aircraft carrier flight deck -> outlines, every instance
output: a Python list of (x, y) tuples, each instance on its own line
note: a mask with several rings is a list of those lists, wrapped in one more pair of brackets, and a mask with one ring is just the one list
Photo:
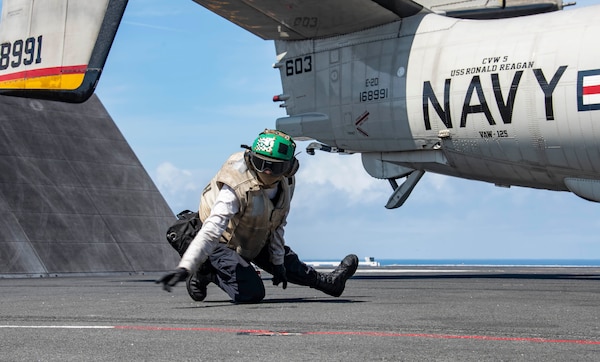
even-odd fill
[(0, 331), (3, 361), (31, 360), (48, 361), (87, 360), (91, 361), (230, 360), (253, 361), (422, 360), (442, 361), (559, 360), (593, 361), (600, 357), (600, 316), (597, 312), (600, 299), (600, 268), (448, 266), (405, 266), (401, 267), (361, 268), (348, 282), (344, 294), (338, 298), (329, 297), (313, 289), (290, 284), (286, 290), (272, 286), (269, 274), (262, 274), (267, 291), (266, 299), (258, 304), (237, 305), (230, 302), (226, 294), (212, 284), (208, 286), (208, 298), (203, 302), (193, 302), (186, 293), (185, 283), (178, 284), (171, 294), (164, 291), (153, 281), (161, 274), (145, 274), (36, 278), (0, 278)]

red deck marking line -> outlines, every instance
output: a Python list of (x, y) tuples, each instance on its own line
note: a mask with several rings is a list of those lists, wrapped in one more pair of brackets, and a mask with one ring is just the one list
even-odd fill
[(600, 345), (600, 341), (586, 340), (553, 339), (528, 337), (500, 337), (476, 335), (457, 335), (435, 334), (402, 333), (384, 332), (362, 332), (358, 331), (354, 332), (307, 332), (304, 334), (323, 335), (357, 335), (366, 336), (389, 337), (414, 337), (421, 338), (444, 339), (468, 339), (477, 340), (500, 341), (513, 341), (524, 342), (547, 343), (566, 343), (575, 344), (596, 345)]
[(398, 337), (419, 338), (442, 339), (459, 339), (474, 340), (497, 341), (544, 343), (561, 343), (587, 345), (600, 345), (600, 341), (588, 340), (556, 339), (527, 337), (505, 337), (474, 335), (460, 335), (438, 334), (414, 333), (381, 332), (367, 331), (322, 331), (302, 332), (298, 333), (294, 332), (277, 332), (268, 330), (252, 329), (219, 328), (211, 327), (206, 328), (200, 327), (172, 327), (150, 326), (114, 326), (115, 329), (130, 330), (163, 331), (192, 331), (207, 332), (230, 333), (260, 334), (279, 335), (340, 335), (361, 336), (384, 337)]

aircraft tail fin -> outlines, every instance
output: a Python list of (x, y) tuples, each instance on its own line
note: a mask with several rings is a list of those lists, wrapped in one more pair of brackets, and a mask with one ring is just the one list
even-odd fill
[(43, 1), (25, 0), (3, 0), (0, 27), (0, 94), (78, 103), (85, 101), (93, 94), (123, 15), (128, 0), (47, 0)]

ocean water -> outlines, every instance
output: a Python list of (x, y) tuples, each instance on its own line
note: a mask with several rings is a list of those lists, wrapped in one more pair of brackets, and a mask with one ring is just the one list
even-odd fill
[(468, 265), (475, 266), (479, 265), (486, 266), (571, 266), (582, 267), (587, 266), (596, 267), (600, 266), (600, 259), (376, 259), (382, 266), (397, 265)]

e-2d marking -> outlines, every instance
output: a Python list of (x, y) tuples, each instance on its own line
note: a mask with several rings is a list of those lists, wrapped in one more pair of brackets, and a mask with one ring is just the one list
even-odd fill
[(379, 88), (379, 78), (375, 77), (373, 78), (369, 78), (365, 79), (365, 90), (359, 92), (359, 102), (367, 102), (380, 100), (385, 99), (389, 97), (389, 92), (388, 88)]

